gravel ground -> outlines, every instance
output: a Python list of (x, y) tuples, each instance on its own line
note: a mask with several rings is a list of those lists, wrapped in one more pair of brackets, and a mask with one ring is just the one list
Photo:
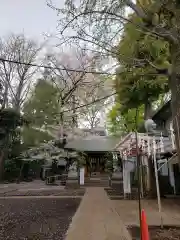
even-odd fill
[(72, 199), (74, 198), (60, 199), (25, 199), (10, 199), (0, 200), (0, 240), (63, 240), (65, 237), (65, 235), (73, 216), (75, 213), (80, 203), (81, 199), (80, 198)]
[(7, 196), (50, 196), (48, 195), (57, 196), (83, 196), (85, 192), (85, 189), (83, 188), (79, 189), (73, 189), (55, 190), (26, 190), (16, 191), (12, 191), (5, 193), (0, 194), (0, 197)]
[[(153, 240), (179, 240), (180, 238), (180, 228), (178, 227), (174, 227), (166, 226), (162, 229), (158, 228), (160, 227), (155, 227), (151, 226), (150, 228), (149, 226), (149, 231), (150, 239)], [(140, 232), (139, 228), (137, 227), (130, 227), (129, 230), (131, 234), (133, 240), (140, 238), (139, 234)]]
[(114, 196), (121, 196), (122, 195), (123, 197), (123, 194), (124, 196), (123, 191), (115, 189), (110, 188), (106, 188), (104, 189), (109, 197)]
[[(124, 199), (124, 193), (122, 189), (112, 188), (104, 188), (104, 189), (106, 192), (110, 200), (117, 200), (117, 199), (119, 200)], [(127, 200), (130, 199), (128, 200), (133, 200), (137, 199), (138, 195), (137, 197), (137, 189), (132, 189), (132, 193), (127, 196)]]

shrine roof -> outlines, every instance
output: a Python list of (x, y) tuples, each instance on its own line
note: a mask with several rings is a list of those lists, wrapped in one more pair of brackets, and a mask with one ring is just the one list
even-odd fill
[(114, 137), (100, 136), (92, 136), (94, 137), (83, 138), (79, 138), (74, 140), (70, 142), (65, 145), (65, 149), (72, 149), (83, 152), (109, 152), (114, 151), (116, 145), (119, 141), (119, 138)]

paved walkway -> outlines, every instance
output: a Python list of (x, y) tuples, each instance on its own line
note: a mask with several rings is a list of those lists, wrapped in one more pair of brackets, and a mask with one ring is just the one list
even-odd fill
[[(139, 225), (139, 224), (138, 201), (134, 200), (116, 200), (112, 201), (117, 212), (120, 214), (121, 218), (126, 226), (131, 225)], [(173, 225), (180, 226), (180, 199), (161, 199), (162, 209), (162, 213), (163, 223), (166, 225)], [(158, 209), (157, 200), (142, 200), (141, 202), (143, 210), (144, 208), (146, 213), (147, 219), (147, 223), (150, 225), (155, 225), (159, 226), (161, 222), (159, 213)]]
[(131, 239), (131, 238), (119, 215), (115, 211), (111, 202), (108, 198), (103, 188), (97, 188), (91, 187), (93, 188), (87, 188), (86, 192), (78, 209), (73, 219), (67, 234), (66, 240), (123, 240), (127, 240)]

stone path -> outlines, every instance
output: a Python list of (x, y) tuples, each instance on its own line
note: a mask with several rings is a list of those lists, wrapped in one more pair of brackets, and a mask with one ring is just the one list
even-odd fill
[(73, 219), (69, 229), (65, 240), (76, 240), (74, 239), (81, 240), (127, 240), (131, 239), (129, 234), (120, 217), (114, 209), (112, 202), (108, 198), (103, 188), (88, 187), (86, 192), (78, 209)]

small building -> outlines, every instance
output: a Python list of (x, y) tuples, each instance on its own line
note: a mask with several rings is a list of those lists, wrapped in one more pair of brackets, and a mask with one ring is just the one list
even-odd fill
[[(174, 190), (174, 194), (180, 194), (180, 171), (178, 157), (176, 153), (175, 145), (175, 141), (174, 143), (174, 147), (173, 148), (172, 144), (170, 148), (165, 148), (165, 151), (163, 155), (162, 153), (161, 159), (160, 161), (162, 166), (164, 163), (164, 166), (161, 171), (161, 179), (164, 174), (164, 178), (168, 178), (171, 186), (172, 186)], [(157, 125), (157, 130), (164, 132), (173, 142), (172, 135), (173, 123), (172, 118), (171, 105), (171, 101), (168, 101), (154, 114), (152, 119), (154, 120)], [(165, 162), (168, 161), (168, 164), (165, 164)]]
[(86, 160), (85, 167), (85, 175), (87, 176), (99, 174), (104, 174), (105, 172), (106, 159), (105, 157), (106, 153), (111, 152), (113, 152), (116, 145), (119, 141), (119, 138), (117, 138), (93, 134), (94, 135), (88, 135), (87, 137), (83, 137), (75, 139), (71, 141), (65, 145), (65, 149), (70, 150), (75, 150), (79, 152), (84, 152), (87, 156), (85, 162)]
[[(154, 174), (153, 151), (153, 141), (155, 141), (156, 147), (156, 159), (158, 170), (160, 189), (161, 195), (176, 194), (180, 194), (180, 174), (178, 161), (176, 152), (175, 147), (175, 140), (172, 125), (171, 102), (169, 101), (160, 108), (155, 112), (152, 118), (157, 125), (156, 132), (155, 136), (149, 136), (145, 133), (138, 133), (138, 150), (140, 154), (141, 160), (141, 168), (143, 168), (143, 175), (145, 179), (142, 179), (142, 185), (148, 190), (150, 186), (150, 176)], [(126, 181), (132, 188), (132, 186), (136, 177), (131, 177), (136, 175), (137, 164), (136, 155), (136, 138), (134, 133), (129, 133), (117, 144), (116, 148), (121, 154), (123, 159), (124, 181), (124, 190), (128, 193), (129, 189), (131, 190), (129, 186), (127, 187)], [(149, 165), (151, 161), (151, 168)], [(133, 162), (134, 168), (132, 165)]]

